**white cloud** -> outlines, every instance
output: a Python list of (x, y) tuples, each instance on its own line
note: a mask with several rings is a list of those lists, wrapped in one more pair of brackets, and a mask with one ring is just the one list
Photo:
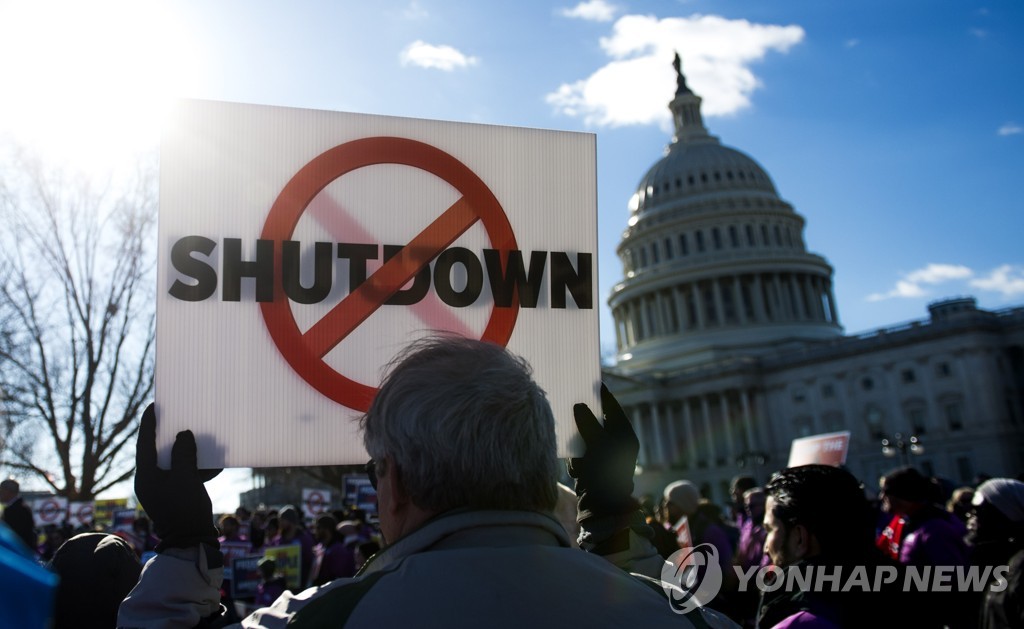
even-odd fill
[(844, 44), (846, 48), (852, 48), (856, 47), (860, 44), (860, 40), (856, 38), (852, 38), (845, 41)]
[(760, 83), (749, 67), (750, 63), (760, 60), (770, 51), (785, 52), (804, 38), (804, 30), (798, 26), (766, 25), (708, 15), (659, 19), (652, 16), (628, 15), (616, 20), (610, 36), (601, 39), (601, 45), (611, 60), (587, 78), (564, 84), (545, 98), (562, 114), (583, 118), (588, 125), (613, 126), (659, 123), (667, 126), (670, 119), (666, 104), (675, 90), (675, 78), (671, 63), (675, 50), (681, 55), (688, 85), (703, 98), (703, 114), (710, 116), (731, 114), (750, 106), (750, 96)]
[(960, 265), (940, 264), (932, 263), (921, 269), (912, 272), (906, 275), (905, 279), (916, 284), (937, 284), (952, 280), (963, 279), (970, 278), (973, 274), (971, 269), (965, 266)]
[(875, 293), (868, 296), (867, 300), (873, 302), (896, 298), (915, 298), (924, 297), (929, 294), (924, 285), (936, 285), (952, 281), (970, 279), (973, 275), (973, 271), (967, 266), (932, 263), (922, 268), (906, 274), (898, 281), (893, 289), (884, 293)]
[(412, 65), (424, 68), (429, 68), (450, 71), (475, 65), (480, 61), (475, 57), (468, 56), (451, 46), (445, 45), (433, 45), (417, 40), (406, 47), (400, 54), (400, 60), (403, 66)]
[(587, 0), (570, 9), (562, 9), (560, 13), (565, 17), (581, 19), (589, 21), (607, 22), (613, 20), (618, 7), (603, 0)]
[(986, 276), (973, 279), (970, 283), (971, 286), (979, 289), (1000, 292), (1005, 297), (1014, 297), (1024, 294), (1024, 267), (1006, 264), (996, 268)]
[(997, 132), (999, 136), (1006, 136), (1015, 135), (1019, 134), (1024, 133), (1024, 128), (1017, 124), (1013, 123), (1008, 123), (1000, 127)]
[(987, 38), (988, 34), (986, 30), (979, 28), (969, 28), (969, 33), (975, 37), (981, 39)]

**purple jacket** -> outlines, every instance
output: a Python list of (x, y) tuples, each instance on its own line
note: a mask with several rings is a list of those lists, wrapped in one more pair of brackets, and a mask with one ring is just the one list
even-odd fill
[(827, 619), (817, 616), (809, 611), (799, 611), (771, 627), (771, 629), (839, 629), (839, 626)]
[(314, 559), (310, 585), (319, 586), (338, 578), (352, 577), (355, 573), (355, 562), (353, 549), (345, 545), (339, 540), (326, 547), (322, 544), (318, 544), (314, 549)]
[[(901, 543), (899, 560), (902, 564), (916, 566), (966, 566), (968, 562), (968, 550), (963, 539), (966, 533), (966, 526), (953, 515), (938, 509), (929, 509), (928, 513), (917, 524), (910, 533), (905, 533)], [(911, 519), (911, 527), (915, 524), (916, 517)]]
[(762, 526), (755, 524), (749, 519), (740, 526), (740, 537), (736, 552), (735, 563), (744, 569), (764, 565), (764, 544), (766, 537), (766, 533)]

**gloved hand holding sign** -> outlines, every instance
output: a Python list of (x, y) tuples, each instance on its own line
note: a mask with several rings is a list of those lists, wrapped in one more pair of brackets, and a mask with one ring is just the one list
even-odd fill
[(639, 451), (639, 441), (622, 408), (606, 386), (601, 384), (601, 397), (604, 419), (603, 427), (586, 404), (575, 404), (573, 411), (578, 429), (586, 445), (586, 451), (583, 457), (569, 459), (568, 473), (575, 479), (575, 488), (578, 498), (578, 521), (582, 523), (589, 518), (609, 516), (630, 516), (638, 507), (638, 502), (632, 497), (634, 472)]
[(218, 532), (213, 523), (212, 504), (203, 484), (217, 475), (221, 470), (198, 470), (195, 437), (191, 431), (178, 432), (172, 448), (171, 470), (162, 470), (157, 465), (155, 405), (150, 404), (146, 409), (141, 420), (137, 441), (135, 491), (138, 499), (153, 523), (155, 534), (161, 539), (156, 549), (159, 553), (169, 548), (187, 548), (205, 544), (211, 567), (222, 565), (219, 551)]

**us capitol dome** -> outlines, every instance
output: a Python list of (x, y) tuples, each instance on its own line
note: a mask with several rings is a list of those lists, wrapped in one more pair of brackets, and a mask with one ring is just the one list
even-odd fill
[(624, 274), (609, 296), (617, 343), (616, 364), (603, 367), (602, 377), (627, 412), (640, 440), (636, 494), (658, 495), (669, 482), (685, 478), (701, 486), (703, 496), (724, 505), (729, 499), (730, 478), (747, 473), (763, 483), (770, 472), (788, 466), (795, 439), (808, 438), (816, 444), (838, 432), (849, 438), (844, 464), (871, 488), (882, 474), (903, 463), (956, 484), (971, 484), (979, 473), (1012, 477), (1024, 472), (1019, 454), (1024, 450), (1024, 307), (985, 311), (968, 295), (931, 303), (928, 318), (849, 336), (843, 334), (833, 290), (833, 269), (824, 257), (808, 251), (804, 238), (805, 218), (780, 196), (767, 171), (747, 154), (724, 145), (707, 131), (701, 113), (701, 99), (688, 87), (676, 57), (677, 89), (670, 104), (675, 132), (663, 156), (646, 171), (629, 203), (629, 219), (617, 250)]
[(778, 193), (766, 170), (748, 155), (722, 144), (703, 124), (701, 98), (689, 89), (677, 63), (677, 90), (670, 106), (676, 131), (663, 157), (646, 171), (629, 203), (630, 218), (617, 251), (624, 269), (625, 280), (615, 286), (609, 302), (615, 324), (618, 368), (625, 373), (657, 366), (670, 368), (696, 364), (734, 355), (756, 353), (782, 342), (832, 339), (842, 334), (832, 287), (833, 269), (823, 257), (808, 252), (803, 237), (805, 221)]

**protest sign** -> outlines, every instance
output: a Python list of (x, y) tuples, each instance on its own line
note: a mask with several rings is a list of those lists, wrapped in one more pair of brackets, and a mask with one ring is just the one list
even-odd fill
[(792, 467), (810, 464), (820, 464), (838, 466), (844, 465), (849, 445), (850, 431), (837, 432), (817, 435), (792, 440), (788, 467)]
[(304, 488), (302, 492), (302, 498), (305, 514), (310, 517), (314, 518), (329, 511), (331, 506), (331, 491), (320, 489)]
[(261, 575), (258, 564), (264, 555), (248, 555), (240, 557), (234, 557), (231, 562), (231, 596), (235, 599), (255, 599), (261, 579)]
[(264, 551), (266, 557), (272, 558), (276, 563), (276, 569), (285, 579), (288, 588), (298, 588), (302, 586), (301, 581), (301, 547), (298, 543), (281, 546), (267, 547)]
[(106, 528), (112, 527), (114, 521), (114, 512), (126, 509), (128, 504), (128, 498), (119, 498), (117, 499), (98, 499), (94, 501), (94, 521), (96, 525)]
[(371, 403), (385, 366), (411, 341), (441, 330), (498, 343), (529, 360), (555, 411), (559, 454), (580, 454), (571, 408), (578, 401), (597, 408), (600, 367), (596, 301), (596, 160), (594, 135), (389, 117), (186, 100), (174, 107), (166, 122), (161, 153), (156, 388), (160, 461), (166, 468), (175, 433), (190, 428), (197, 436), (200, 467), (354, 464), (366, 460), (356, 421)]
[(220, 550), (224, 559), (224, 569), (223, 578), (229, 581), (233, 579), (233, 563), (235, 559), (243, 557), (249, 556), (252, 550), (252, 546), (250, 542), (246, 540), (225, 540), (220, 542)]
[(93, 521), (94, 511), (94, 505), (92, 501), (77, 501), (68, 503), (68, 522), (72, 527), (91, 526)]
[(67, 498), (56, 496), (45, 496), (34, 501), (32, 508), (35, 525), (41, 527), (48, 525), (62, 525), (67, 518), (68, 501)]

